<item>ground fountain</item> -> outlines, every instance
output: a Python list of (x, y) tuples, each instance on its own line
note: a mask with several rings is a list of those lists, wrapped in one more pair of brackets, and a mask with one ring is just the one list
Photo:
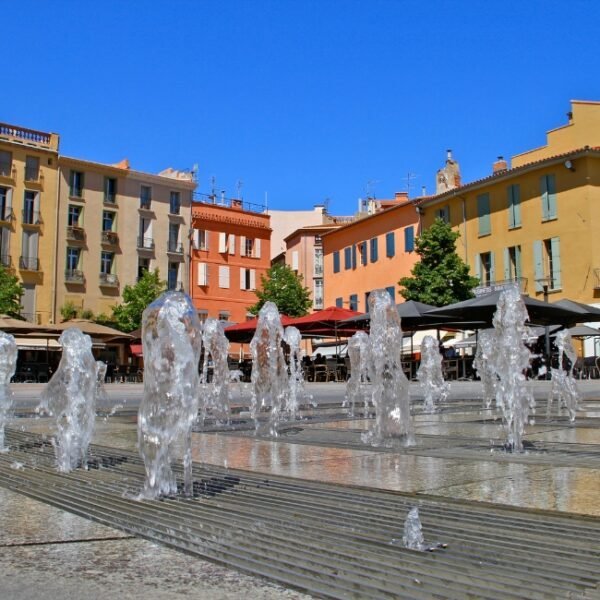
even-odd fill
[[(201, 409), (201, 419), (205, 420), (208, 410), (218, 423), (228, 423), (230, 416), (231, 395), (229, 386), (230, 376), (228, 361), (229, 348), (230, 344), (224, 333), (223, 326), (219, 320), (208, 317), (203, 326), (202, 338), (204, 350), (204, 360), (201, 381), (201, 385), (203, 396), (203, 403)], [(212, 377), (210, 382), (208, 371), (209, 362), (212, 362)]]
[(369, 374), (372, 386), (371, 400), (375, 410), (375, 421), (371, 429), (361, 437), (363, 442), (376, 446), (395, 447), (399, 445), (407, 446), (415, 444), (410, 410), (409, 383), (403, 372), (401, 361), (402, 337), (400, 318), (389, 294), (386, 290), (381, 289), (373, 291), (369, 297), (369, 304), (371, 320), (369, 351)]
[(15, 372), (16, 368), (18, 350), (15, 340), (13, 336), (4, 332), (0, 331), (0, 452), (5, 451), (4, 440), (4, 428), (12, 407), (12, 400), (13, 396), (10, 386), (10, 382)]
[(349, 407), (349, 412), (350, 416), (356, 416), (356, 406), (363, 404), (365, 416), (368, 414), (368, 402), (365, 387), (368, 381), (369, 351), (369, 335), (363, 331), (358, 331), (348, 340), (348, 354), (350, 361), (350, 377), (347, 382), (344, 405)]
[(528, 318), (528, 314), (519, 290), (516, 286), (512, 286), (501, 292), (493, 320), (496, 342), (491, 364), (498, 379), (496, 386), (496, 405), (503, 411), (503, 421), (508, 434), (507, 449), (519, 452), (523, 450), (522, 436), (529, 417), (534, 413), (535, 401), (527, 383), (525, 374), (530, 364), (531, 354), (525, 343), (528, 336), (528, 329), (525, 324)]
[(405, 548), (418, 551), (424, 551), (426, 548), (424, 537), (422, 530), (422, 526), (419, 515), (418, 507), (413, 507), (409, 512), (405, 521), (404, 528), (404, 533), (402, 541)]
[[(565, 407), (568, 412), (570, 421), (574, 422), (580, 395), (573, 373), (573, 369), (577, 357), (569, 331), (565, 329), (560, 331), (556, 334), (555, 341), (558, 351), (558, 366), (551, 369), (551, 381), (552, 385), (548, 401), (547, 414), (550, 416), (553, 399), (556, 398), (557, 402), (558, 412)], [(567, 368), (564, 367), (566, 363)]]
[(284, 329), (284, 340), (289, 349), (289, 376), (288, 391), (286, 400), (285, 411), (287, 415), (291, 420), (295, 420), (301, 400), (310, 400), (311, 398), (305, 391), (302, 363), (303, 352), (301, 346), (301, 333), (296, 327), (290, 326)]
[(87, 465), (87, 452), (94, 428), (96, 403), (99, 388), (97, 365), (92, 352), (92, 342), (90, 337), (74, 327), (65, 330), (58, 339), (63, 349), (62, 356), (58, 367), (42, 393), (38, 410), (42, 414), (47, 413), (55, 418), (56, 432), (54, 442), (58, 471), (69, 472), (75, 468)]
[(479, 333), (477, 341), (477, 347), (473, 363), (473, 365), (477, 372), (482, 384), (483, 390), (483, 398), (485, 407), (489, 408), (496, 394), (496, 384), (498, 380), (492, 365), (492, 361), (495, 350), (495, 330), (484, 330)]
[(171, 495), (177, 493), (177, 486), (171, 467), (171, 460), (176, 446), (183, 443), (184, 495), (191, 495), (193, 490), (192, 473), (191, 440), (192, 426), (198, 415), (199, 378), (198, 367), (202, 345), (201, 325), (191, 299), (182, 292), (167, 292), (147, 307), (142, 316), (142, 341), (145, 360), (144, 391), (138, 414), (138, 445), (145, 466), (146, 480), (140, 499)]
[(287, 370), (282, 345), (284, 333), (279, 313), (276, 306), (273, 302), (266, 302), (259, 312), (256, 330), (250, 345), (252, 360), (251, 385), (251, 400), (250, 413), (255, 425), (255, 432), (259, 432), (260, 427), (259, 414), (270, 406), (268, 432), (273, 437), (278, 436), (277, 427), (285, 405), (288, 383)]
[(444, 379), (442, 365), (443, 358), (439, 350), (438, 342), (432, 336), (428, 335), (423, 338), (421, 345), (421, 363), (417, 373), (417, 379), (419, 380), (424, 396), (423, 411), (427, 413), (434, 413), (436, 403), (442, 402), (447, 398), (449, 391), (449, 385)]

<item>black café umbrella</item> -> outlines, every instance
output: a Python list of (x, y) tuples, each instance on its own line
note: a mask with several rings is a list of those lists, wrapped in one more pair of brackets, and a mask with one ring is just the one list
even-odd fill
[(600, 321), (600, 308), (581, 303), (568, 299), (563, 299), (554, 303), (552, 305), (571, 310), (575, 312), (579, 313), (580, 317), (577, 322), (593, 322)]
[[(458, 319), (466, 319), (483, 322), (489, 326), (492, 325), (493, 317), (496, 310), (501, 291), (496, 291), (467, 300), (431, 310), (427, 314), (431, 316), (442, 315)], [(521, 295), (529, 316), (529, 323), (542, 326), (546, 326), (554, 324), (570, 325), (581, 321), (581, 313), (559, 306), (537, 300), (526, 295)]]

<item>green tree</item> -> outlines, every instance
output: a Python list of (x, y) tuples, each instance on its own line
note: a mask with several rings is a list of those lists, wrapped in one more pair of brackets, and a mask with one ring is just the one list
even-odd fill
[(68, 301), (60, 307), (60, 311), (63, 321), (68, 321), (78, 317), (78, 310), (74, 303), (70, 301)]
[(23, 287), (16, 276), (13, 275), (0, 264), (0, 314), (5, 314), (14, 317), (18, 317), (22, 308), (20, 300), (24, 292)]
[(302, 316), (307, 314), (312, 306), (309, 290), (303, 284), (303, 279), (301, 275), (297, 275), (289, 266), (281, 264), (275, 264), (268, 270), (266, 276), (261, 276), (261, 283), (262, 289), (255, 291), (259, 301), (248, 309), (253, 314), (257, 314), (267, 300), (274, 302), (277, 306), (280, 313), (290, 316)]
[(142, 314), (145, 308), (166, 290), (166, 282), (160, 279), (158, 268), (153, 271), (146, 271), (134, 286), (126, 285), (123, 291), (123, 303), (112, 307), (112, 321), (116, 328), (124, 332), (131, 332), (141, 327)]
[(469, 268), (456, 252), (456, 241), (461, 234), (452, 230), (451, 226), (439, 218), (415, 240), (415, 251), (420, 257), (420, 261), (415, 264), (409, 277), (404, 277), (398, 282), (401, 287), (400, 294), (407, 300), (413, 300), (437, 306), (441, 306), (468, 299), (473, 297), (472, 289), (479, 284), (479, 280), (469, 274)]

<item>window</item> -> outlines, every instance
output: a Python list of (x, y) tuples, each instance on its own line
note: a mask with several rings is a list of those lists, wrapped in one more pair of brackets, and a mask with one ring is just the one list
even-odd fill
[(26, 156), (25, 173), (25, 181), (38, 181), (39, 177), (40, 161), (39, 157), (31, 156)]
[(512, 229), (521, 226), (520, 201), (520, 188), (519, 184), (514, 184), (507, 187), (508, 214), (509, 228)]
[(23, 217), (23, 223), (32, 225), (32, 224), (40, 224), (39, 211), (38, 193), (31, 191), (25, 191), (24, 194)]
[(115, 253), (111, 252), (101, 251), (101, 258), (100, 273), (103, 275), (107, 275), (113, 272), (114, 259)]
[(299, 253), (297, 250), (293, 250), (295, 251), (292, 251), (292, 260), (291, 269), (295, 271), (299, 271)]
[(0, 264), (5, 267), (11, 267), (10, 244), (10, 236), (11, 232), (10, 228), (6, 227), (0, 227)]
[(395, 304), (395, 286), (390, 286), (385, 288), (391, 298), (393, 303)]
[(442, 221), (446, 223), (450, 223), (450, 213), (449, 206), (447, 205), (435, 210), (435, 214), (436, 218), (438, 218), (442, 220)]
[(357, 311), (358, 309), (358, 295), (352, 293), (349, 297), (349, 306), (350, 310)]
[(208, 231), (200, 229), (196, 229), (194, 232), (194, 248), (198, 250), (208, 250)]
[(183, 248), (179, 242), (179, 224), (175, 223), (170, 223), (169, 226), (168, 251), (171, 252), (182, 252)]
[(112, 211), (103, 211), (102, 231), (113, 231), (115, 221), (116, 213)]
[(139, 258), (138, 261), (138, 269), (137, 278), (138, 280), (142, 278), (146, 272), (150, 271), (151, 266), (150, 259), (148, 258)]
[(542, 220), (545, 221), (557, 218), (556, 193), (555, 176), (552, 174), (540, 177), (540, 189), (542, 205)]
[(138, 248), (149, 249), (154, 248), (154, 243), (152, 235), (152, 220), (148, 218), (144, 217), (140, 217), (139, 222), (139, 231)]
[(224, 232), (219, 232), (219, 253), (228, 253), (231, 255), (235, 254), (235, 234), (228, 234)]
[(491, 233), (490, 213), (490, 203), (489, 194), (485, 193), (477, 196), (478, 224), (479, 229), (478, 230), (479, 236), (488, 235)]
[(79, 248), (69, 247), (67, 249), (66, 262), (67, 278), (69, 278), (69, 274), (71, 274), (75, 271), (79, 270), (81, 252)]
[(340, 255), (339, 251), (334, 251), (333, 254), (333, 272), (335, 273), (339, 273), (340, 271)]
[(105, 177), (104, 182), (104, 203), (116, 204), (117, 184), (117, 179), (113, 178)]
[(367, 242), (362, 242), (358, 245), (360, 257), (360, 264), (364, 266), (366, 266), (368, 261), (367, 246)]
[(208, 263), (198, 263), (197, 270), (197, 286), (208, 286)]
[(242, 267), (240, 269), (240, 289), (245, 290), (255, 290), (256, 273), (255, 269), (250, 269)]
[(412, 252), (414, 249), (414, 226), (410, 226), (406, 228), (405, 227), (404, 232), (405, 252)]
[(175, 290), (180, 286), (180, 282), (178, 281), (179, 267), (179, 263), (175, 262), (168, 262), (167, 281), (167, 286), (168, 290)]
[(394, 257), (395, 255), (395, 239), (394, 232), (390, 232), (386, 234), (386, 256), (389, 257)]
[(313, 269), (314, 273), (313, 273), (315, 277), (323, 277), (323, 249), (320, 247), (317, 248), (314, 248), (314, 256)]
[(521, 278), (522, 269), (521, 268), (521, 246), (512, 246), (514, 247), (505, 248), (504, 253), (504, 280), (516, 280)]
[(314, 296), (313, 305), (315, 309), (322, 309), (324, 304), (323, 299), (323, 279), (314, 279)]
[(69, 179), (70, 193), (69, 191), (71, 197), (81, 198), (83, 197), (84, 181), (84, 175), (82, 172), (71, 170)]
[(535, 288), (537, 292), (543, 291), (545, 284), (549, 290), (556, 290), (561, 288), (560, 240), (558, 237), (541, 240), (534, 241), (534, 262)]
[(221, 321), (225, 322), (229, 321), (230, 315), (229, 311), (219, 311), (218, 316), (219, 321)]
[(80, 227), (80, 218), (82, 214), (82, 207), (80, 206), (70, 204), (68, 207), (67, 222), (68, 227)]
[(243, 256), (250, 257), (254, 256), (254, 250), (255, 240), (252, 238), (247, 238), (242, 235), (240, 243), (240, 249), (242, 253), (243, 251)]
[(343, 306), (343, 298), (339, 297), (340, 298), (336, 298), (335, 302), (335, 306), (339, 308), (342, 308)]
[(12, 154), (10, 151), (0, 150), (0, 176), (7, 177), (11, 177), (12, 167)]
[(345, 270), (351, 269), (352, 267), (352, 249), (351, 247), (348, 247), (344, 248), (344, 266)]
[(357, 248), (356, 244), (353, 244), (351, 248), (352, 268), (353, 269), (355, 269), (357, 265)]
[(205, 323), (209, 315), (208, 310), (204, 309), (199, 309), (197, 312), (199, 320), (203, 324)]
[(219, 288), (230, 288), (230, 270), (229, 266), (219, 266)]
[(151, 209), (152, 193), (152, 188), (149, 186), (144, 186), (142, 185), (140, 189), (140, 208), (145, 209)]
[(377, 261), (378, 259), (378, 238), (372, 238), (370, 241), (370, 251), (371, 261), (372, 263)]
[(486, 286), (491, 285), (495, 280), (494, 256), (493, 252), (486, 252), (478, 255), (476, 266), (476, 276), (480, 279), (481, 285)]
[(12, 211), (10, 203), (9, 189), (4, 187), (0, 187), (0, 221), (9, 221), (12, 217)]
[(181, 205), (180, 196), (179, 192), (170, 191), (170, 213), (179, 215)]
[(24, 229), (22, 233), (22, 252), (20, 264), (21, 268), (28, 270), (36, 271), (39, 270), (38, 260), (39, 236), (39, 231)]

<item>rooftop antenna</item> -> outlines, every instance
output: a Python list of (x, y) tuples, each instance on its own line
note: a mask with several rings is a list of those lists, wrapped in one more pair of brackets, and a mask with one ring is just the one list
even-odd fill
[(366, 187), (367, 199), (373, 199), (375, 198), (375, 194), (374, 189), (375, 185), (381, 181), (379, 180), (368, 180), (367, 183)]
[(328, 208), (330, 200), (330, 198), (328, 197), (326, 197), (323, 202), (325, 214), (326, 212), (328, 215)]
[(407, 172), (406, 179), (406, 187), (407, 195), (410, 196), (411, 181), (418, 178), (419, 176), (413, 173), (409, 172)]
[(243, 182), (240, 178), (237, 182), (236, 187), (236, 195), (237, 199), (241, 200), (243, 199), (242, 197), (241, 190), (243, 186)]
[(216, 204), (216, 178), (213, 174), (213, 176), (211, 176), (211, 191), (210, 198), (214, 204), (215, 202)]
[(192, 179), (195, 183), (197, 180), (197, 172), (198, 174), (199, 167), (197, 163), (194, 163), (194, 164), (191, 170)]

